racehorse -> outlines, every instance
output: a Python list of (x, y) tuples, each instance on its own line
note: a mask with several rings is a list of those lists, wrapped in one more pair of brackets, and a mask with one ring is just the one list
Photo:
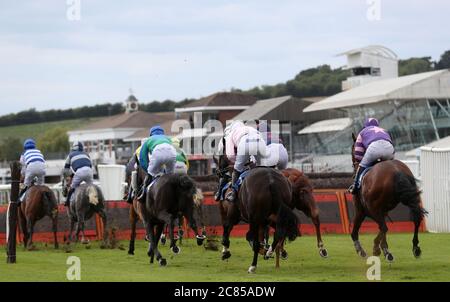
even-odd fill
[(328, 257), (328, 253), (323, 243), (321, 236), (320, 225), (319, 210), (313, 196), (313, 188), (307, 176), (304, 175), (300, 170), (289, 168), (281, 171), (284, 176), (288, 179), (292, 187), (292, 200), (290, 206), (291, 208), (295, 208), (303, 212), (307, 217), (311, 218), (315, 228), (317, 240), (317, 246), (319, 250), (319, 255), (322, 257)]
[(27, 192), (25, 201), (21, 203), (18, 213), (19, 220), (24, 237), (24, 247), (30, 250), (35, 249), (32, 238), (33, 236), (34, 226), (36, 222), (46, 216), (49, 216), (52, 221), (52, 227), (54, 235), (54, 246), (56, 250), (58, 248), (57, 231), (58, 207), (55, 195), (47, 186), (42, 186), (32, 185)]
[[(99, 187), (93, 184), (82, 183), (75, 191), (73, 201), (70, 202), (70, 206), (67, 208), (67, 212), (70, 222), (69, 242), (73, 242), (73, 235), (75, 224), (77, 224), (75, 236), (75, 241), (78, 241), (80, 232), (82, 235), (81, 243), (86, 244), (90, 242), (86, 238), (84, 230), (86, 221), (92, 218), (95, 213), (101, 217), (104, 229), (103, 240), (104, 245), (108, 242), (107, 219), (104, 207), (104, 197)], [(67, 179), (63, 178), (67, 184), (66, 186), (63, 185), (63, 196), (66, 196), (71, 179)]]
[[(357, 253), (362, 257), (366, 258), (366, 253), (360, 243), (358, 233), (362, 223), (367, 216), (371, 218), (379, 225), (379, 232), (374, 241), (373, 251), (373, 255), (378, 256), (383, 252), (385, 259), (389, 262), (393, 261), (394, 257), (388, 249), (386, 234), (388, 230), (385, 219), (389, 211), (395, 208), (400, 202), (409, 208), (414, 223), (413, 250), (413, 254), (417, 259), (421, 254), (421, 250), (419, 246), (418, 233), (420, 224), (427, 212), (421, 205), (420, 191), (417, 186), (414, 176), (408, 167), (400, 161), (396, 160), (385, 160), (377, 163), (366, 173), (361, 182), (360, 188), (354, 198), (355, 214), (351, 236)], [(354, 150), (356, 139), (355, 135), (353, 134), (352, 158), (355, 174), (359, 164), (355, 159)]]
[(165, 266), (168, 262), (162, 256), (158, 249), (158, 244), (165, 225), (167, 224), (169, 228), (170, 248), (174, 254), (178, 254), (181, 250), (176, 244), (174, 233), (174, 222), (180, 215), (187, 218), (190, 228), (195, 232), (198, 246), (201, 246), (206, 238), (205, 234), (199, 235), (195, 218), (194, 217), (194, 201), (197, 191), (193, 180), (188, 175), (172, 174), (167, 174), (160, 176), (150, 185), (146, 195), (145, 214), (143, 215), (144, 223), (149, 241), (148, 255), (150, 258), (150, 263), (154, 263), (154, 255), (161, 266)]
[[(261, 243), (264, 238), (265, 231), (270, 224), (275, 230), (274, 240), (271, 248), (276, 251), (276, 267), (279, 268), (279, 254), (286, 238), (292, 241), (299, 235), (297, 217), (287, 205), (291, 202), (292, 194), (291, 186), (286, 178), (278, 171), (272, 168), (264, 167), (255, 167), (248, 172), (240, 187), (237, 200), (232, 203), (226, 200), (220, 200), (219, 205), (222, 219), (223, 229), (223, 236), (222, 243), (223, 247), (222, 256), (223, 260), (227, 259), (232, 256), (229, 250), (230, 242), (229, 237), (234, 226), (242, 220), (249, 223), (249, 231), (246, 237), (252, 246), (254, 254), (252, 263), (248, 270), (249, 274), (256, 271), (258, 255), (261, 249)], [(219, 157), (218, 163), (220, 176), (224, 176), (227, 170), (231, 169), (231, 164), (224, 151)]]
[[(137, 200), (137, 197), (135, 197), (129, 211), (129, 217), (131, 228), (130, 240), (129, 244), (128, 255), (134, 255), (135, 246), (136, 230), (136, 226), (138, 221), (142, 221), (144, 223), (149, 219), (142, 216), (146, 214), (145, 205)], [(203, 196), (200, 190), (198, 188), (194, 197), (194, 204), (199, 213), (202, 224), (203, 230), (204, 235), (206, 227), (205, 228), (203, 221), (203, 215), (202, 208)], [(137, 172), (137, 184), (136, 190), (141, 186), (145, 177), (146, 173), (141, 167), (138, 167)], [(184, 219), (183, 215), (179, 215), (177, 221), (178, 219), (178, 238), (181, 242), (183, 235), (183, 230), (182, 228)], [(131, 185), (131, 174), (129, 178), (127, 175), (127, 181), (129, 186), (129, 190), (133, 189), (133, 185)], [(161, 236), (161, 243), (165, 245), (166, 239), (164, 232)]]

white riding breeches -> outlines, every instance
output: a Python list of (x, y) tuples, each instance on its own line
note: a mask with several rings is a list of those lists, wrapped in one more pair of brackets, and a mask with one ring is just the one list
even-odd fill
[(259, 164), (262, 158), (265, 158), (267, 155), (267, 150), (265, 142), (260, 135), (247, 134), (247, 135), (242, 136), (238, 144), (237, 151), (236, 160), (233, 168), (239, 172), (241, 172), (246, 169), (245, 164), (249, 162), (252, 156), (255, 158), (257, 164)]
[(395, 153), (393, 145), (389, 142), (385, 140), (379, 140), (371, 143), (368, 147), (366, 151), (362, 160), (359, 165), (365, 168), (372, 166), (377, 160), (389, 160), (394, 159), (394, 153)]
[(272, 167), (276, 167), (280, 170), (286, 169), (288, 164), (288, 153), (286, 149), (282, 144), (276, 143), (272, 143), (267, 146), (267, 157), (261, 159), (261, 165), (264, 166)]
[(151, 154), (147, 172), (153, 177), (161, 173), (165, 170), (166, 174), (172, 174), (174, 171), (176, 160), (176, 149), (170, 144), (165, 143), (156, 146)]
[(82, 167), (77, 170), (74, 175), (72, 180), (71, 187), (72, 189), (76, 189), (83, 181), (87, 184), (89, 185), (93, 183), (93, 172), (92, 168), (88, 167)]
[(24, 184), (29, 187), (32, 183), (33, 179), (36, 178), (37, 180), (36, 185), (44, 185), (46, 170), (45, 163), (37, 161), (29, 164), (27, 166), (25, 170)]

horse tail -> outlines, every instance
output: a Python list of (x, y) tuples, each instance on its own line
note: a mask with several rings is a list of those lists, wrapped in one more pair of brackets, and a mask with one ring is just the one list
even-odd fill
[(89, 201), (89, 203), (95, 206), (98, 205), (99, 201), (99, 197), (98, 195), (97, 188), (94, 186), (92, 185), (87, 187), (87, 193)]
[(276, 231), (278, 238), (287, 238), (291, 241), (295, 240), (298, 235), (299, 237), (298, 225), (298, 221), (297, 217), (289, 207), (283, 202), (283, 198), (280, 190), (274, 183), (270, 183), (269, 188), (272, 197), (273, 203), (278, 201), (280, 205), (278, 209), (276, 227)]
[(417, 186), (415, 178), (411, 175), (408, 175), (403, 172), (397, 172), (394, 176), (394, 194), (395, 200), (401, 203), (409, 208), (411, 212), (412, 218), (415, 221), (421, 221), (428, 212), (421, 206), (420, 191)]

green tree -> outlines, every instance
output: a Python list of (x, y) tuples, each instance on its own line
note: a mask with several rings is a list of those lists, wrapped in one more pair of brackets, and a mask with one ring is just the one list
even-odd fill
[(10, 161), (19, 160), (22, 150), (23, 147), (21, 142), (20, 139), (13, 137), (7, 137), (2, 140), (0, 146), (0, 159), (3, 160)]
[(441, 56), (440, 59), (437, 63), (436, 65), (436, 69), (446, 69), (450, 68), (450, 50), (446, 50)]
[(431, 71), (434, 69), (433, 66), (433, 62), (431, 61), (431, 57), (423, 57), (421, 58), (412, 58), (405, 60), (400, 60), (399, 63), (399, 75), (401, 76)]
[(37, 146), (41, 151), (44, 155), (49, 153), (66, 152), (69, 150), (69, 139), (67, 133), (68, 129), (64, 128), (54, 128), (47, 131), (40, 135), (37, 139)]

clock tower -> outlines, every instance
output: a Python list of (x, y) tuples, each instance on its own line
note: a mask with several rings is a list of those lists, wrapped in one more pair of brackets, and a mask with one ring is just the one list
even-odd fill
[(130, 90), (130, 95), (126, 100), (126, 113), (130, 113), (138, 111), (138, 102), (137, 98), (133, 95), (131, 91)]

